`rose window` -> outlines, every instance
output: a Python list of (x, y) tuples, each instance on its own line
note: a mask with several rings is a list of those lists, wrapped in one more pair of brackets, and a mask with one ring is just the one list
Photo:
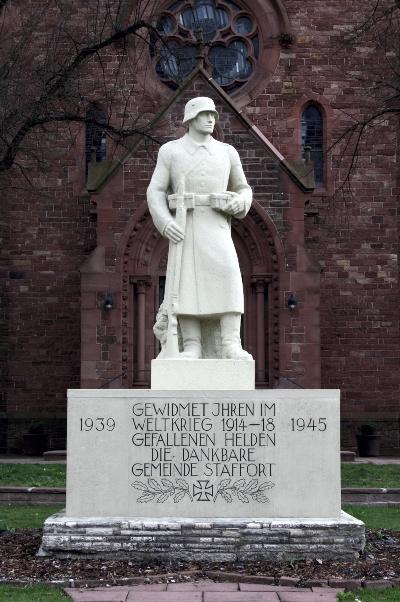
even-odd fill
[(157, 73), (161, 80), (172, 87), (176, 87), (193, 70), (202, 47), (204, 56), (205, 66), (217, 83), (228, 91), (235, 91), (248, 81), (255, 69), (259, 56), (259, 32), (257, 23), (248, 10), (244, 9), (238, 2), (230, 0), (179, 0), (167, 6), (158, 20), (157, 26), (161, 39), (156, 41), (151, 48), (154, 59)]

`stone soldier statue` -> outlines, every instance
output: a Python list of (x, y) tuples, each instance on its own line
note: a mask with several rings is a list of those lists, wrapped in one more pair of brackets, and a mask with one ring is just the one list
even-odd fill
[[(241, 347), (240, 333), (241, 315), (244, 310), (243, 288), (238, 260), (231, 236), (231, 217), (243, 218), (249, 210), (252, 200), (252, 193), (244, 174), (238, 153), (233, 147), (216, 140), (211, 135), (218, 115), (213, 100), (206, 97), (196, 97), (186, 104), (183, 122), (188, 131), (182, 138), (166, 143), (160, 148), (156, 167), (147, 192), (148, 206), (155, 225), (162, 235), (170, 240), (165, 297), (158, 314), (154, 330), (163, 347), (159, 357), (174, 357), (200, 359), (205, 356), (202, 346), (202, 322), (213, 320), (219, 320), (221, 341), (219, 356), (223, 358), (248, 360), (253, 358)], [(168, 352), (168, 344), (174, 335), (168, 329), (168, 324), (174, 317), (175, 313), (182, 336), (181, 352)]]

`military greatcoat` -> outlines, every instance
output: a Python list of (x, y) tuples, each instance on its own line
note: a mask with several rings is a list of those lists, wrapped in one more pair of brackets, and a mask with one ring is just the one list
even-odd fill
[[(243, 286), (237, 256), (231, 236), (231, 217), (209, 205), (200, 203), (193, 209), (188, 210), (185, 237), (183, 244), (178, 313), (182, 315), (209, 316), (232, 312), (244, 313)], [(235, 218), (243, 218), (250, 209), (252, 194), (243, 171), (238, 153), (233, 147), (211, 138), (206, 144), (198, 144), (187, 134), (181, 138), (164, 144), (159, 151), (157, 163), (147, 194), (149, 209), (156, 227), (163, 234), (168, 223), (174, 217), (168, 206), (167, 195), (178, 192), (178, 187), (184, 183), (184, 192), (202, 195), (203, 200), (209, 193), (222, 193), (229, 191), (238, 193), (243, 201), (243, 209)], [(167, 290), (170, 283), (166, 282)]]

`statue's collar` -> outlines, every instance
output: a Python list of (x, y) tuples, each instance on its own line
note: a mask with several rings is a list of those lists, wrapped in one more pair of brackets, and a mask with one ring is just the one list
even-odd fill
[(192, 155), (196, 153), (199, 148), (205, 148), (210, 155), (214, 155), (216, 151), (217, 142), (212, 136), (208, 143), (198, 143), (191, 138), (188, 134), (185, 134), (182, 139), (182, 142), (186, 151)]

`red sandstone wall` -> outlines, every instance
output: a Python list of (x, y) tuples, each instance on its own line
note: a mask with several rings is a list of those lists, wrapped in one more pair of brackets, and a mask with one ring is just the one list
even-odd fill
[[(396, 165), (398, 157), (398, 120), (389, 117), (367, 133), (359, 148), (357, 161), (351, 177), (351, 187), (333, 195), (345, 178), (352, 155), (352, 145), (346, 152), (343, 145), (334, 146), (327, 156), (328, 162), (326, 190), (317, 190), (310, 198), (309, 208), (317, 210), (306, 219), (308, 248), (321, 265), (321, 294), (322, 378), (324, 387), (340, 388), (342, 392), (343, 442), (347, 447), (355, 444), (351, 423), (377, 422), (385, 437), (385, 446), (399, 450), (399, 344), (400, 340), (398, 302), (399, 186)], [(362, 23), (373, 3), (364, 0), (327, 2), (290, 0), (285, 3), (297, 42), (293, 48), (282, 53), (279, 66), (267, 89), (247, 109), (248, 113), (285, 155), (290, 158), (299, 157), (299, 116), (302, 105), (309, 100), (319, 101), (326, 112), (326, 147), (330, 148), (353, 122), (349, 116), (362, 120), (377, 106), (373, 93), (369, 98), (367, 84), (359, 80), (371, 71), (386, 76), (390, 58), (362, 40), (346, 48), (342, 36), (350, 26)]]
[(20, 448), (21, 441), (14, 438), (16, 432), (26, 432), (32, 421), (50, 425), (51, 436), (49, 444), (56, 448), (63, 439), (65, 427), (65, 389), (71, 386), (79, 386), (80, 364), (79, 352), (80, 344), (80, 300), (79, 296), (80, 284), (79, 267), (85, 254), (93, 248), (94, 234), (89, 214), (89, 203), (87, 199), (74, 193), (72, 183), (68, 181), (68, 169), (73, 160), (65, 152), (53, 166), (51, 177), (43, 177), (45, 185), (41, 192), (24, 189), (8, 193), (8, 244), (2, 249), (7, 261), (6, 277), (3, 281), (7, 330), (7, 371), (4, 382), (7, 417), (9, 425), (8, 436)]
[[(29, 176), (29, 183), (18, 167), (0, 176), (3, 194), (1, 227), (2, 232), (1, 269), (2, 302), (0, 311), (2, 343), (0, 357), (2, 381), (2, 396), (0, 400), (0, 451), (22, 451), (22, 434), (41, 423), (48, 436), (48, 447), (59, 448), (65, 446), (66, 416), (66, 390), (80, 385), (80, 266), (96, 245), (96, 226), (93, 217), (93, 203), (85, 192), (85, 132), (81, 126), (54, 125), (32, 133), (24, 142), (25, 153), (18, 160)], [(138, 120), (138, 110), (126, 102), (135, 84), (132, 65), (119, 62), (120, 48), (103, 53), (104, 79), (94, 78), (89, 66), (82, 70), (82, 77), (78, 83), (90, 98), (104, 97), (106, 92), (118, 98), (121, 111), (115, 118)], [(47, 48), (46, 29), (48, 21), (36, 18), (28, 42), (30, 46), (24, 79), (26, 98), (21, 97), (21, 102), (33, 96), (34, 78), (30, 76), (30, 68), (35, 65), (35, 56)], [(75, 29), (77, 41), (89, 22), (87, 15), (90, 6), (77, 2), (69, 21)], [(28, 17), (30, 8), (35, 16), (39, 15), (41, 0), (26, 3), (24, 17)], [(67, 55), (69, 44), (65, 41), (58, 51)], [(32, 157), (32, 152), (38, 152), (39, 162)], [(70, 93), (75, 94), (78, 90), (72, 85)], [(48, 19), (60, 17), (56, 13)], [(110, 159), (114, 150), (109, 148)]]
[[(393, 450), (399, 449), (399, 412), (398, 215), (398, 183), (395, 166), (398, 150), (397, 125), (392, 118), (379, 125), (379, 134), (371, 132), (360, 147), (359, 160), (352, 177), (351, 193), (331, 197), (339, 180), (343, 179), (350, 157), (340, 162), (342, 147), (335, 147), (328, 156), (327, 187), (310, 195), (309, 208), (315, 210), (306, 220), (307, 247), (321, 266), (322, 379), (324, 387), (339, 387), (342, 391), (345, 446), (354, 445), (352, 424), (377, 420), (385, 434), (385, 446)], [(66, 388), (79, 385), (80, 333), (79, 267), (95, 244), (90, 201), (80, 194), (84, 181), (83, 166), (83, 134), (81, 130), (74, 148), (64, 128), (39, 137), (51, 157), (52, 170), (36, 176), (42, 192), (8, 189), (7, 202), (2, 209), (5, 213), (1, 281), (4, 292), (2, 333), (8, 338), (7, 350), (2, 349), (5, 387), (0, 407), (0, 421), (9, 420), (9, 444), (15, 447), (19, 444), (15, 434), (24, 429), (16, 420), (29, 421), (29, 415), (45, 417), (58, 437), (64, 427)], [(370, 64), (386, 66), (385, 60), (362, 43), (349, 52), (341, 48), (341, 39), (347, 26), (362, 18), (362, 10), (370, 3), (366, 0), (322, 2), (318, 0), (285, 0), (296, 43), (290, 50), (283, 50), (277, 70), (264, 91), (246, 109), (247, 114), (284, 155), (291, 159), (299, 159), (299, 114), (302, 105), (309, 99), (319, 100), (327, 113), (327, 147), (331, 145), (350, 123), (347, 113), (359, 116), (365, 115), (371, 106), (355, 73)], [(114, 252), (122, 227), (134, 210), (131, 199), (140, 185), (144, 190), (147, 174), (131, 170), (128, 162), (122, 176), (107, 189), (112, 198), (106, 205), (99, 204), (98, 212), (105, 231), (98, 234), (110, 239), (106, 261), (111, 272), (115, 258)], [(125, 107), (124, 114), (134, 120), (138, 118), (137, 100), (142, 91), (127, 63), (119, 74), (118, 85), (111, 90)], [(104, 57), (105, 81), (115, 75), (117, 57), (111, 52)], [(139, 114), (146, 120), (160, 98), (145, 98)], [(109, 339), (115, 332), (112, 326), (110, 332), (98, 333), (107, 354)], [(82, 82), (94, 86), (88, 71)], [(135, 92), (126, 106), (126, 97), (133, 85)], [(81, 8), (75, 12), (77, 25), (82, 17)]]

